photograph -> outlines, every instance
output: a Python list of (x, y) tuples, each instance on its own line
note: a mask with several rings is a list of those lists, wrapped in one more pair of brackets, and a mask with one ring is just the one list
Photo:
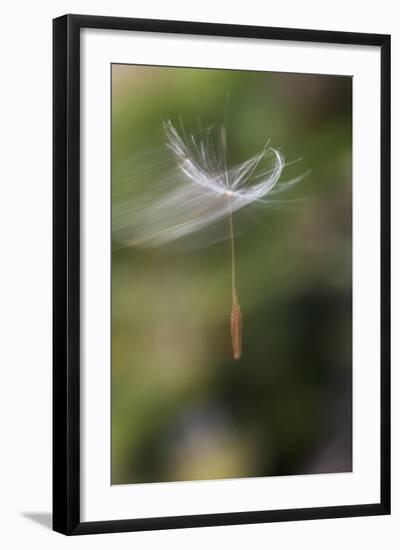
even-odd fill
[(2, 387), (2, 548), (26, 550), (91, 550), (190, 550), (394, 550), (400, 537), (400, 508), (392, 473), (400, 461), (400, 401), (393, 392), (400, 362), (400, 294), (392, 284), (400, 280), (400, 216), (394, 211), (400, 200), (395, 153), (400, 147), (400, 119), (396, 99), (400, 92), (400, 30), (394, 0), (386, 0), (361, 11), (359, 3), (346, 1), (345, 10), (313, 0), (283, 0), (276, 4), (203, 1), (62, 2), (8, 3), (3, 11), (4, 67), (2, 127), (4, 131), (2, 217), (3, 296)]
[(111, 63), (110, 69), (111, 165), (111, 485), (344, 473), (353, 471), (352, 438), (352, 76)]

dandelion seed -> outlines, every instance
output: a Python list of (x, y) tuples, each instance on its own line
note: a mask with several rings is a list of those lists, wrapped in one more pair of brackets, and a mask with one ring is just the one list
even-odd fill
[[(242, 316), (237, 293), (236, 278), (235, 242), (233, 223), (233, 212), (253, 202), (262, 200), (267, 194), (272, 192), (280, 177), (285, 164), (283, 155), (277, 150), (269, 147), (269, 141), (261, 152), (245, 162), (229, 170), (226, 163), (226, 135), (223, 127), (220, 132), (221, 140), (220, 145), (221, 155), (219, 159), (215, 152), (215, 147), (210, 147), (209, 138), (196, 142), (192, 134), (190, 145), (181, 138), (169, 120), (165, 125), (169, 147), (176, 157), (180, 168), (187, 178), (188, 182), (204, 188), (204, 193), (208, 195), (215, 195), (213, 203), (214, 208), (204, 212), (203, 219), (209, 223), (221, 217), (228, 216), (229, 220), (229, 236), (231, 244), (231, 280), (232, 302), (230, 323), (231, 327), (231, 337), (233, 356), (236, 361), (241, 358), (242, 323)], [(268, 155), (272, 155), (274, 162), (272, 168), (256, 173), (261, 161)], [(215, 210), (216, 199), (221, 196), (226, 197), (226, 201), (221, 202)], [(287, 182), (286, 188), (295, 182)]]
[(285, 166), (284, 155), (278, 150), (269, 146), (269, 140), (261, 151), (241, 164), (228, 168), (226, 155), (227, 141), (225, 129), (212, 126), (208, 128), (198, 138), (191, 134), (187, 137), (182, 123), (181, 134), (168, 119), (164, 124), (167, 147), (175, 159), (175, 165), (171, 172), (164, 177), (163, 184), (166, 190), (158, 197), (145, 202), (133, 217), (131, 207), (117, 207), (113, 213), (113, 227), (127, 244), (135, 246), (159, 246), (177, 240), (207, 227), (225, 218), (228, 218), (229, 230), (227, 236), (231, 245), (231, 285), (232, 297), (231, 320), (231, 335), (233, 358), (239, 360), (242, 352), (242, 316), (238, 298), (236, 282), (235, 236), (233, 219), (234, 213), (251, 204), (273, 205), (282, 202), (270, 197), (288, 189), (299, 181), (304, 175), (278, 185), (281, 176)]

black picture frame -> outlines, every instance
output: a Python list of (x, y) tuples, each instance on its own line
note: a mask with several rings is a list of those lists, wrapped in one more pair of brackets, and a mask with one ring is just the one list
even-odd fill
[[(53, 218), (53, 484), (53, 530), (67, 535), (257, 523), (390, 514), (390, 35), (385, 35), (249, 26), (78, 15), (65, 15), (53, 21)], [(85, 28), (109, 29), (226, 37), (300, 41), (381, 47), (381, 179), (380, 183), (381, 203), (381, 445), (380, 453), (381, 475), (381, 501), (371, 504), (211, 514), (92, 522), (81, 522), (80, 517), (80, 31)]]

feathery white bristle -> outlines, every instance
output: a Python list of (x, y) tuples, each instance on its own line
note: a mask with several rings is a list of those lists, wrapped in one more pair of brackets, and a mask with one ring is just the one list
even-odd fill
[[(176, 167), (165, 178), (162, 190), (143, 202), (134, 212), (127, 205), (117, 204), (113, 210), (113, 229), (122, 241), (132, 246), (158, 246), (175, 240), (200, 230), (253, 203), (268, 203), (267, 194), (280, 191), (278, 183), (285, 165), (284, 155), (275, 148), (270, 147), (268, 141), (262, 151), (237, 166), (226, 168), (226, 135), (224, 127), (218, 132), (215, 126), (208, 128), (198, 139), (192, 134), (187, 138), (183, 129), (181, 136), (169, 120), (164, 123), (167, 147), (172, 153)], [(282, 191), (299, 181), (301, 177), (282, 184)], [(264, 166), (266, 162), (270, 163), (268, 167)], [(229, 201), (225, 200), (229, 193)], [(260, 169), (261, 163), (264, 168)]]

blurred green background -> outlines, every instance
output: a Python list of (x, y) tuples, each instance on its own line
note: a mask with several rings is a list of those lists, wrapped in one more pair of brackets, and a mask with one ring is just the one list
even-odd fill
[(236, 237), (237, 283), (243, 318), (243, 352), (240, 361), (232, 361), (229, 326), (230, 304), (230, 261), (228, 240), (201, 247), (193, 245), (141, 249), (122, 247), (113, 233), (112, 262), (112, 484), (337, 472), (352, 470), (351, 363), (352, 359), (351, 270), (352, 261), (351, 136), (352, 85), (351, 77), (112, 65), (112, 201), (131, 200), (140, 189), (154, 184), (151, 154), (164, 140), (162, 120), (183, 118), (188, 129), (195, 130), (199, 116), (205, 124), (226, 121), (229, 144), (229, 164), (236, 164), (257, 153), (270, 137), (272, 146), (280, 148), (288, 161), (303, 158), (285, 170), (283, 180), (312, 169), (310, 174), (281, 198), (289, 200), (286, 208), (258, 208), (255, 226)]

